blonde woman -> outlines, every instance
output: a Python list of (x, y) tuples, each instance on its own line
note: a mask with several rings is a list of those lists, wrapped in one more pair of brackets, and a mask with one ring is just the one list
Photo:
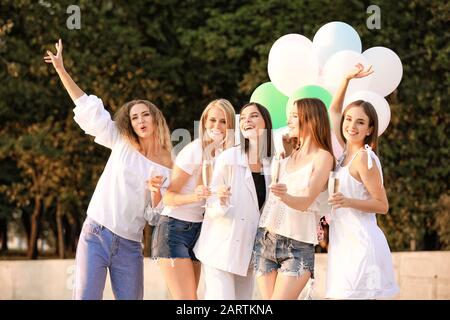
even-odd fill
[[(86, 133), (95, 137), (95, 142), (112, 150), (104, 170), (98, 182), (87, 211), (87, 217), (83, 225), (76, 252), (76, 276), (73, 299), (102, 299), (108, 269), (110, 273), (112, 289), (116, 299), (143, 299), (143, 259), (141, 242), (145, 225), (144, 212), (145, 205), (151, 195), (147, 188), (146, 180), (151, 169), (156, 167), (164, 175), (168, 176), (172, 165), (169, 129), (161, 112), (154, 104), (145, 100), (135, 100), (125, 103), (117, 112), (113, 121), (103, 105), (102, 100), (93, 95), (86, 95), (71, 78), (64, 68), (62, 53), (63, 49), (61, 40), (56, 44), (57, 54), (48, 51), (44, 61), (53, 65), (65, 88), (76, 105), (74, 119)], [(157, 190), (154, 198), (162, 197)], [(158, 187), (158, 181), (154, 181), (154, 185)]]
[(235, 112), (233, 107), (229, 101), (224, 99), (218, 99), (209, 103), (203, 112), (200, 121), (199, 134), (200, 138), (195, 140), (182, 149), (178, 155), (174, 166), (170, 184), (163, 200), (165, 206), (153, 235), (152, 248), (152, 256), (158, 259), (158, 263), (165, 279), (173, 299), (197, 299), (197, 291), (200, 274), (200, 264), (193, 251), (194, 246), (199, 235), (203, 219), (205, 200), (211, 193), (208, 187), (201, 184), (202, 164), (205, 160), (212, 161), (221, 151), (234, 145)]

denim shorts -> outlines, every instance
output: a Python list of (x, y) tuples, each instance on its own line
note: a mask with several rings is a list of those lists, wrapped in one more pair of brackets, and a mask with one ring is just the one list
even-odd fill
[(314, 278), (314, 256), (315, 248), (313, 244), (303, 242), (272, 233), (263, 228), (258, 228), (254, 249), (253, 262), (255, 273), (257, 277), (275, 270), (284, 275), (297, 277), (301, 276), (308, 270), (311, 274), (311, 278)]
[(200, 222), (189, 222), (166, 216), (161, 215), (159, 219), (158, 223), (153, 232), (152, 239), (152, 258), (189, 258), (194, 261), (199, 261), (195, 256), (193, 249), (196, 242), (199, 237), (202, 223)]

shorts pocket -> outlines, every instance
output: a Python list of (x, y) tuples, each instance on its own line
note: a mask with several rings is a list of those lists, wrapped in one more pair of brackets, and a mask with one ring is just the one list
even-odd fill
[(192, 228), (193, 224), (193, 223), (180, 220), (174, 218), (170, 218), (168, 224), (168, 229), (171, 231), (186, 232), (190, 230)]

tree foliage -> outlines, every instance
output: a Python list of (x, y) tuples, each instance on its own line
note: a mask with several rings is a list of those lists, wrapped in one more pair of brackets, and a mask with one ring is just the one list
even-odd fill
[[(0, 218), (13, 221), (12, 212), (20, 210), (29, 239), (40, 237), (38, 225), (49, 230), (58, 243), (55, 248), (63, 258), (65, 248), (76, 240), (67, 236), (74, 225), (79, 226), (96, 183), (108, 156), (108, 150), (95, 144), (73, 121), (72, 104), (51, 67), (43, 63), (43, 54), (61, 37), (65, 43), (65, 65), (78, 84), (87, 92), (101, 97), (111, 113), (128, 100), (142, 98), (155, 102), (163, 111), (171, 128), (193, 128), (193, 124), (208, 101), (220, 97), (228, 98), (238, 110), (259, 84), (268, 81), (267, 58), (271, 46), (278, 37), (290, 33), (299, 33), (311, 38), (324, 23), (337, 20), (349, 23), (360, 33), (364, 50), (373, 46), (383, 46), (393, 49), (402, 59), (404, 71), (402, 82), (396, 91), (388, 97), (392, 115), (390, 125), (380, 141), (380, 151), (391, 212), (378, 220), (393, 250), (449, 249), (450, 237), (448, 233), (449, 153), (449, 32), (446, 26), (450, 15), (450, 5), (444, 1), (377, 1), (381, 11), (381, 29), (369, 30), (366, 25), (368, 1), (294, 1), (272, 0), (239, 1), (233, 0), (193, 1), (158, 0), (148, 1), (78, 1), (81, 12), (81, 29), (68, 30), (66, 23), (68, 2), (21, 1), (2, 1), (0, 5), (0, 164)], [(36, 257), (35, 244), (30, 242), (29, 257)]]

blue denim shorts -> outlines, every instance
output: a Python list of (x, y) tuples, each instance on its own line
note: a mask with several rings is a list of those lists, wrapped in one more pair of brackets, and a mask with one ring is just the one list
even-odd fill
[(253, 263), (256, 276), (260, 276), (263, 274), (276, 270), (284, 275), (297, 277), (301, 276), (308, 270), (311, 274), (311, 278), (314, 278), (314, 256), (315, 248), (313, 244), (303, 242), (272, 233), (263, 228), (258, 228), (257, 234), (254, 247)]
[(199, 261), (195, 256), (193, 249), (196, 242), (199, 237), (202, 223), (191, 222), (185, 221), (170, 217), (161, 215), (159, 219), (158, 223), (153, 232), (152, 239), (152, 247), (151, 254), (152, 258), (189, 258), (194, 261)]

